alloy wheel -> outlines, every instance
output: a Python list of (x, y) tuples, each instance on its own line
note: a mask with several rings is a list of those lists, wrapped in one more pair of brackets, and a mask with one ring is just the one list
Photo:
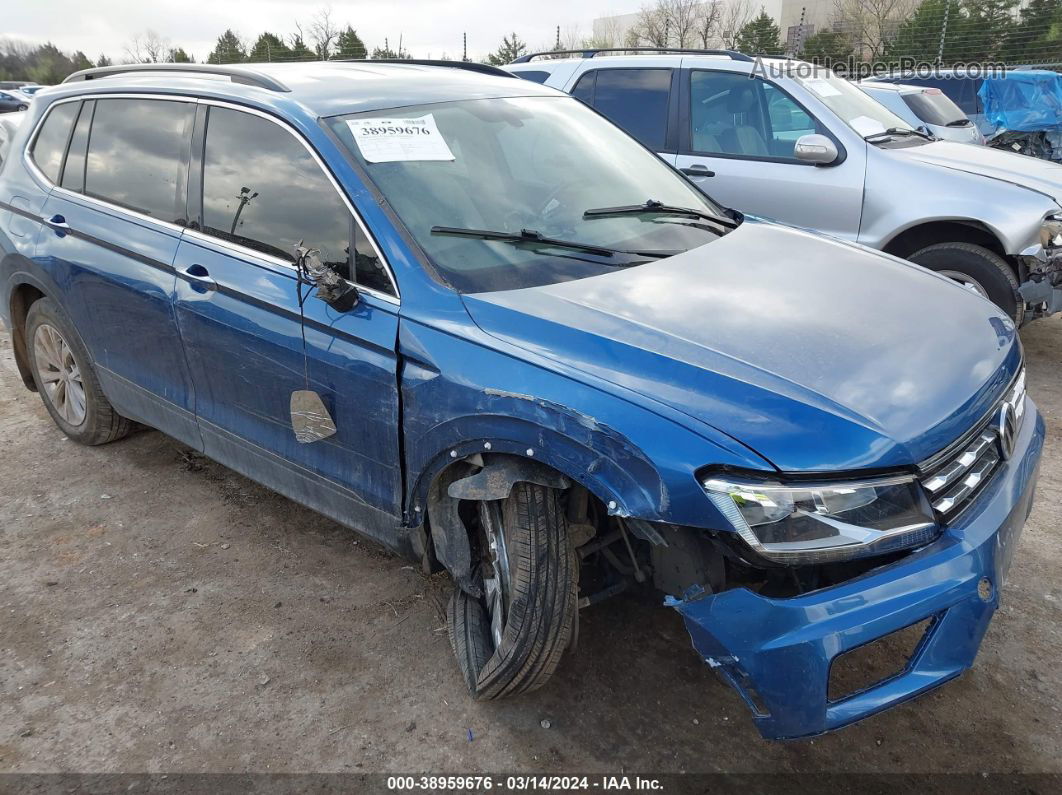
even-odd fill
[(491, 636), (496, 649), (500, 647), (509, 605), (510, 585), (510, 575), (508, 558), (504, 536), (501, 503), (496, 501), (480, 502), (479, 511), (480, 523), (485, 542), (483, 578), (485, 600), (490, 620)]
[(85, 421), (87, 411), (85, 390), (80, 369), (71, 349), (59, 331), (51, 325), (45, 323), (38, 326), (34, 335), (34, 355), (39, 381), (43, 386), (50, 403), (61, 418), (71, 426), (78, 427)]

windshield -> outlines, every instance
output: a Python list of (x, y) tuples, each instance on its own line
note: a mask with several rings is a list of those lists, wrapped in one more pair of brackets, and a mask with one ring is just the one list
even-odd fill
[(824, 69), (817, 69), (814, 77), (795, 77), (794, 79), (811, 92), (843, 121), (860, 135), (864, 137), (880, 133), (893, 128), (911, 130), (910, 125), (853, 84), (836, 76)]
[(901, 94), (902, 99), (915, 115), (925, 123), (940, 126), (969, 126), (971, 122), (955, 103), (939, 89), (932, 88), (910, 93)]
[[(649, 210), (584, 217), (586, 210), (658, 202), (667, 206), (689, 208), (715, 216), (725, 213), (652, 153), (574, 98), (551, 96), (457, 101), (336, 117), (327, 121), (355, 156), (441, 274), (454, 289), (465, 293), (515, 289), (583, 278), (639, 264), (712, 242), (726, 230), (702, 218)], [(514, 242), (526, 230), (556, 241), (582, 244), (595, 250), (547, 246), (526, 235)], [(509, 233), (509, 241), (452, 234), (454, 229)], [(629, 252), (652, 252), (654, 256), (640, 256)]]

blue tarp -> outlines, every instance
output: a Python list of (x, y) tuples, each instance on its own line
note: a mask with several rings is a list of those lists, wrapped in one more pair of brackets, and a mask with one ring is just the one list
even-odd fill
[(1062, 75), (1049, 71), (1011, 71), (1004, 77), (986, 78), (978, 93), (982, 101), (986, 120), (998, 129), (1027, 132), (1062, 130)]

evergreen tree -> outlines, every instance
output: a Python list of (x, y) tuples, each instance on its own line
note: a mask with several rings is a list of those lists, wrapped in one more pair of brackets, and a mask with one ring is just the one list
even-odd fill
[(356, 32), (349, 24), (344, 31), (341, 31), (336, 41), (336, 49), (333, 57), (340, 59), (365, 59), (367, 56), (367, 50), (365, 45)]
[[(901, 59), (911, 59), (915, 62), (935, 63), (941, 51), (941, 32), (945, 31), (942, 62), (947, 65), (961, 59), (965, 25), (959, 0), (924, 0), (913, 15), (901, 25), (886, 51), (886, 60), (896, 64)], [(945, 30), (945, 18), (947, 16), (947, 26)]]
[(170, 50), (167, 61), (173, 63), (195, 63), (194, 58), (181, 48), (178, 47)]
[(241, 40), (231, 29), (227, 29), (218, 39), (215, 47), (208, 58), (208, 63), (215, 64), (236, 63), (245, 62), (247, 57), (245, 46)]
[(398, 52), (391, 49), (385, 38), (385, 43), (384, 47), (377, 47), (372, 51), (371, 58), (375, 60), (411, 59), (411, 56), (405, 52)]
[(738, 32), (735, 43), (737, 50), (750, 55), (781, 55), (784, 50), (780, 37), (780, 29), (773, 19), (762, 9), (760, 15), (743, 26)]
[(997, 59), (1001, 54), (1006, 40), (1014, 27), (1014, 11), (1019, 0), (962, 0), (962, 32), (961, 61), (988, 61)]
[(503, 42), (495, 52), (488, 55), (488, 62), (493, 65), (499, 66), (508, 64), (527, 51), (527, 47), (526, 42), (521, 41), (515, 32), (508, 36), (503, 37)]
[(804, 44), (800, 57), (805, 60), (818, 64), (825, 64), (833, 62), (843, 62), (853, 55), (854, 49), (850, 40), (845, 34), (828, 30), (824, 30), (809, 37)]
[(1001, 51), (1002, 58), (1008, 63), (1055, 63), (1062, 62), (1062, 3), (1057, 0), (1032, 0), (1029, 4), (1021, 9), (1018, 21), (1006, 34)]
[(101, 53), (95, 64), (98, 67), (103, 67), (110, 66), (114, 63), (109, 57)]
[(293, 60), (300, 61), (313, 60), (317, 60), (317, 55), (304, 41), (301, 36), (296, 34), (291, 37), (291, 43), (289, 47), (289, 57)]
[(75, 52), (71, 59), (74, 67), (74, 71), (79, 71), (84, 69), (93, 68), (93, 63), (81, 50)]
[(251, 62), (266, 62), (291, 60), (291, 51), (281, 38), (272, 33), (264, 32), (257, 38), (248, 55), (247, 60)]

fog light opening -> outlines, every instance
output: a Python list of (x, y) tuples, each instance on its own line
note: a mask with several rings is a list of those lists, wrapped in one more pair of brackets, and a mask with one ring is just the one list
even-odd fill
[(837, 702), (866, 691), (906, 672), (936, 622), (936, 617), (931, 617), (845, 652), (834, 658), (830, 667), (827, 698), (831, 702)]

